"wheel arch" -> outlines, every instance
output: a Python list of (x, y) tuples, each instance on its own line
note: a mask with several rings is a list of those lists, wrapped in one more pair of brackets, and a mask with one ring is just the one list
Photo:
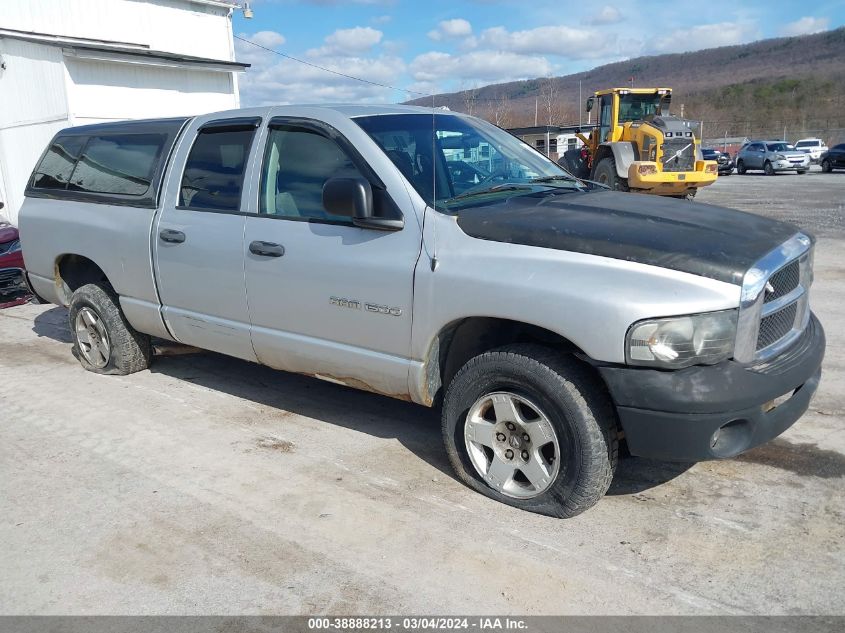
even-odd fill
[(595, 168), (604, 158), (612, 157), (614, 160), (618, 177), (624, 179), (628, 179), (628, 169), (631, 163), (638, 159), (635, 144), (632, 142), (605, 142), (600, 145), (597, 151), (596, 156), (593, 162), (593, 175), (595, 172)]
[(422, 383), (417, 389), (422, 404), (434, 406), (441, 400), (443, 390), (462, 366), (473, 357), (483, 353), (506, 345), (518, 343), (537, 343), (557, 350), (565, 354), (584, 355), (583, 350), (569, 339), (544, 327), (525, 322), (496, 317), (472, 316), (455, 320), (443, 326), (432, 339), (424, 359), (420, 379)]
[(99, 285), (104, 285), (111, 288), (111, 283), (103, 268), (88, 257), (72, 253), (65, 253), (56, 258), (54, 264), (54, 275), (58, 298), (64, 305), (68, 305), (73, 292), (84, 285), (91, 283)]

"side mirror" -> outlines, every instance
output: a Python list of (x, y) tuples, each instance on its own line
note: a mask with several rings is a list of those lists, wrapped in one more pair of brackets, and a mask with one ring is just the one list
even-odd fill
[(593, 108), (594, 102), (594, 97), (589, 97), (586, 102), (585, 110), (586, 112), (590, 112)]
[(374, 217), (374, 207), (372, 187), (368, 181), (362, 178), (332, 178), (324, 184), (322, 192), (322, 200), (324, 209), (331, 215), (348, 217), (352, 219), (354, 225), (364, 228), (383, 230), (399, 230), (403, 228), (404, 220)]

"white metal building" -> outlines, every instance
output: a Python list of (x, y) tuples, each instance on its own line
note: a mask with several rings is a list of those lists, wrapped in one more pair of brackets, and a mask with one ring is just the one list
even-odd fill
[(583, 143), (574, 132), (574, 127), (546, 126), (534, 126), (530, 127), (514, 128), (507, 130), (511, 133), (553, 159), (558, 160), (565, 151), (579, 148)]
[(3, 0), (0, 16), (0, 200), (6, 204), (0, 215), (15, 224), (28, 177), (49, 140), (58, 130), (70, 126), (112, 120), (187, 115), (239, 107), (237, 74), (248, 66), (235, 62), (231, 15), (239, 5), (233, 0)]

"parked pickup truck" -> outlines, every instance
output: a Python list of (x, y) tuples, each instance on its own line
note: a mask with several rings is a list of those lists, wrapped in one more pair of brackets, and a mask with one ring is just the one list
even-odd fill
[[(779, 435), (802, 415), (818, 385), (826, 338), (809, 305), (814, 239), (794, 226), (714, 206), (620, 193), (576, 179), (549, 159), (497, 127), (463, 114), (401, 106), (287, 106), (233, 111), (195, 117), (105, 124), (67, 129), (56, 136), (34, 171), (19, 218), (30, 283), (40, 297), (68, 307), (74, 352), (85, 369), (102, 374), (127, 374), (148, 368), (154, 336), (440, 409), (447, 455), (462, 482), (491, 498), (534, 512), (570, 517), (595, 504), (609, 488), (622, 439), (634, 455), (681, 461), (730, 457)], [(453, 179), (452, 162), (473, 167), (474, 178)]]

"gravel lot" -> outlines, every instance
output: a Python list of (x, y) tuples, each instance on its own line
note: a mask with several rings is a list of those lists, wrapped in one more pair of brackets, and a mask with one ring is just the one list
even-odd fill
[(56, 307), (27, 305), (0, 311), (0, 577), (0, 612), (7, 614), (244, 614), (340, 613), (585, 614), (845, 614), (845, 432), (845, 259), (843, 221), (845, 174), (730, 176), (703, 191), (697, 199), (788, 219), (820, 235), (813, 304), (829, 334), (825, 377), (808, 414), (782, 437), (735, 460), (694, 464), (672, 464), (625, 458), (610, 493), (596, 508), (572, 520), (561, 521), (513, 510), (472, 492), (453, 479), (441, 445), (438, 414), (420, 407), (212, 354), (161, 357), (149, 371), (127, 377), (102, 377), (84, 371), (71, 355), (65, 310)]

